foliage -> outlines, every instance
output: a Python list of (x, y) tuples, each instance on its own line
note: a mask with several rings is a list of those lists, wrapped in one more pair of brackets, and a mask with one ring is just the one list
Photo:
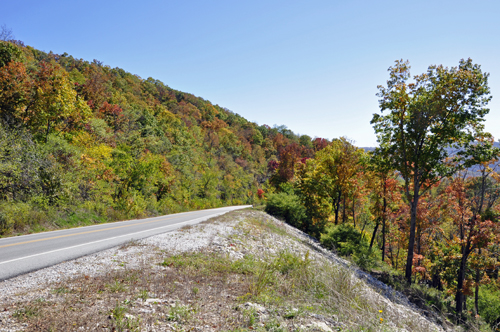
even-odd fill
[[(492, 326), (497, 330), (500, 325), (500, 290), (493, 285), (487, 285), (481, 287), (479, 293), (479, 309), (482, 317), (486, 322)], [(469, 303), (472, 305), (474, 303)]]
[(325, 233), (322, 234), (321, 239), (321, 244), (327, 248), (335, 251), (343, 256), (352, 256), (356, 264), (365, 269), (374, 266), (375, 258), (369, 247), (369, 243), (364, 234), (357, 229), (350, 225), (344, 224), (328, 227)]
[[(47, 215), (61, 211), (62, 218), (80, 211), (96, 215), (95, 220), (111, 220), (238, 204), (252, 203), (264, 195), (256, 189), (268, 191), (268, 181), (274, 174), (266, 167), (271, 160), (282, 164), (280, 175), (292, 174), (296, 158), (303, 158), (311, 149), (311, 138), (298, 136), (284, 126), (279, 127), (259, 126), (228, 110), (196, 96), (178, 91), (153, 78), (143, 79), (120, 68), (111, 68), (98, 61), (89, 62), (64, 54), (44, 53), (20, 42), (0, 41), (0, 202), (22, 203)], [(2, 221), (1, 233), (17, 232), (37, 225)], [(287, 150), (303, 153), (291, 157)]]
[(268, 195), (266, 203), (265, 212), (285, 221), (291, 225), (300, 229), (303, 229), (306, 225), (308, 221), (306, 210), (302, 204), (298, 195), (282, 192), (280, 193), (272, 194)]
[[(397, 61), (395, 66), (389, 68), (390, 78), (387, 82), (387, 87), (379, 86), (380, 107), (382, 112), (388, 110), (389, 114), (382, 116), (374, 113), (372, 121), (380, 146), (374, 151), (387, 159), (393, 169), (397, 170), (405, 182), (405, 195), (411, 211), (406, 273), (407, 282), (411, 282), (414, 249), (417, 208), (420, 196), (441, 178), (453, 174), (457, 169), (479, 162), (483, 154), (491, 154), (491, 149), (476, 149), (474, 144), (477, 139), (490, 135), (482, 131), (484, 118), (489, 111), (485, 106), (491, 100), (490, 91), (487, 83), (488, 75), (483, 73), (479, 65), (473, 64), (471, 59), (461, 60), (458, 67), (446, 68), (442, 66), (429, 66), (427, 73), (415, 76), (413, 83), (408, 83), (410, 76), (409, 62)], [(461, 149), (449, 159), (449, 148)]]
[(23, 59), (23, 53), (15, 44), (4, 41), (0, 41), (0, 67), (4, 67), (12, 61), (19, 61)]

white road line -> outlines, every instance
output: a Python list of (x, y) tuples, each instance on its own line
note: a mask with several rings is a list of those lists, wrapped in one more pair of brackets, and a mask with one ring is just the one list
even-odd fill
[(14, 259), (8, 261), (0, 262), (0, 265), (17, 261), (30, 258), (65, 250), (71, 249), (88, 245), (120, 238), (138, 234), (152, 231), (165, 228), (173, 227), (184, 224), (199, 221), (197, 220), (207, 219), (221, 214), (220, 212), (215, 214), (211, 215), (174, 224), (155, 228), (142, 231), (123, 235), (91, 242), (86, 243), (69, 247), (67, 247), (46, 252), (23, 257)]

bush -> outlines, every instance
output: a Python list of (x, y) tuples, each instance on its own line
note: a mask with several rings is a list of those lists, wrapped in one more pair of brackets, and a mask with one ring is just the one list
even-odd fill
[(351, 256), (356, 264), (361, 268), (366, 269), (375, 265), (376, 260), (373, 253), (370, 250), (368, 241), (359, 230), (349, 225), (341, 224), (341, 225), (330, 227), (327, 231), (327, 233), (321, 235), (321, 239), (320, 241), (325, 248), (336, 250), (339, 255), (346, 256)]
[(6, 214), (4, 212), (0, 211), (0, 235), (2, 235), (8, 232), (10, 227), (9, 223), (8, 222)]
[[(490, 326), (498, 328), (500, 324), (500, 290), (493, 285), (486, 285), (480, 287), (479, 296), (479, 314)], [(473, 308), (473, 297), (472, 296), (469, 303)]]
[(306, 229), (307, 217), (306, 210), (300, 200), (298, 196), (282, 192), (281, 193), (273, 194), (269, 195), (266, 203), (265, 212), (269, 214), (285, 221), (291, 225), (300, 229)]

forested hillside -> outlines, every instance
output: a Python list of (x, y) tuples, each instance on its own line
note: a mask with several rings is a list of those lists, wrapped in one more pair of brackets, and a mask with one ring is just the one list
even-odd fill
[[(326, 144), (325, 140), (296, 135), (284, 126), (272, 128), (266, 125), (259, 126), (226, 109), (194, 95), (175, 90), (153, 78), (144, 79), (118, 68), (111, 68), (95, 60), (90, 62), (64, 54), (45, 53), (17, 41), (2, 42), (0, 48), (0, 235), (53, 226), (59, 227), (69, 224), (86, 224), (99, 221), (132, 218), (226, 205), (251, 204), (257, 199), (270, 176), (277, 159), (286, 159), (288, 151), (300, 149), (302, 157), (309, 157)], [(290, 159), (290, 168), (296, 162)]]

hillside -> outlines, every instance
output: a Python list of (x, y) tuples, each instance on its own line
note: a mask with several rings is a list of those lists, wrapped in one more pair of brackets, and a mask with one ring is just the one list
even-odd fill
[(296, 135), (284, 126), (271, 127), (250, 122), (232, 111), (199, 97), (173, 89), (161, 82), (152, 78), (143, 79), (120, 68), (111, 68), (96, 60), (90, 62), (64, 54), (45, 53), (17, 41), (0, 42), (0, 236), (24, 232), (171, 213), (186, 210), (241, 204), (251, 204), (258, 199), (257, 192), (270, 176), (269, 162), (275, 160), (290, 147), (300, 148), (303, 157), (309, 157), (324, 144), (324, 140)]

